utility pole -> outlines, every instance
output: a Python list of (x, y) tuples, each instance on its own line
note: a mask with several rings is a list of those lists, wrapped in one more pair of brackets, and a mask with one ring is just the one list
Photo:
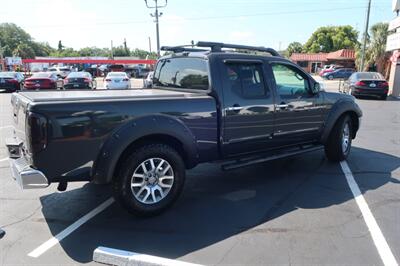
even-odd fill
[(371, 0), (368, 0), (368, 4), (366, 16), (365, 28), (364, 32), (364, 36), (362, 50), (361, 64), (360, 65), (359, 71), (363, 71), (364, 69), (364, 65), (366, 49), (367, 40), (369, 24), (370, 10), (371, 4)]
[(0, 67), (1, 65), (0, 71), (4, 71), (3, 67), (4, 69), (3, 54), (3, 49), (1, 45), (1, 41), (0, 43)]
[(149, 35), (148, 39), (149, 47), (149, 52), (152, 53), (151, 44), (151, 39)]
[(113, 53), (113, 42), (111, 39), (111, 59), (113, 59), (114, 58)]
[(155, 17), (156, 29), (157, 48), (157, 54), (159, 58), (160, 56), (160, 49), (159, 30), (159, 17), (161, 17), (163, 13), (158, 11), (159, 8), (162, 8), (167, 6), (167, 0), (165, 0), (165, 4), (163, 5), (158, 5), (158, 0), (152, 0), (156, 3), (153, 6), (149, 5), (148, 4), (147, 0), (144, 0), (146, 4), (147, 8), (151, 9), (155, 9), (155, 12), (150, 14), (151, 17)]

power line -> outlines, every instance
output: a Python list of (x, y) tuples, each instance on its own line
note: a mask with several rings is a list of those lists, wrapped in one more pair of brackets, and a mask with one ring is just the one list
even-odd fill
[[(243, 17), (257, 17), (278, 15), (293, 14), (300, 14), (322, 12), (329, 12), (336, 11), (351, 10), (364, 9), (366, 6), (353, 6), (355, 7), (331, 8), (324, 9), (302, 10), (293, 11), (271, 12), (262, 13), (246, 14), (240, 14), (220, 16), (205, 16), (203, 17), (181, 18), (178, 20), (189, 21), (203, 20), (218, 19), (234, 18)], [(148, 20), (141, 20), (139, 21), (133, 21), (111, 22), (99, 22), (95, 25), (86, 23), (75, 24), (44, 25), (39, 25), (27, 26), (30, 28), (53, 28), (66, 27), (77, 26), (84, 27), (88, 26), (89, 27), (93, 27), (103, 25), (114, 25), (135, 24), (148, 23)], [(175, 19), (169, 19), (167, 18), (163, 21), (167, 22), (171, 22), (178, 21)], [(374, 5), (373, 7), (378, 7), (378, 5)]]

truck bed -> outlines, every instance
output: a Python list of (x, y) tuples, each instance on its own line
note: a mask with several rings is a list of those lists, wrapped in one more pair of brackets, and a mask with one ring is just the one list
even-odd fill
[(196, 93), (182, 92), (178, 91), (154, 89), (135, 89), (131, 90), (94, 90), (60, 91), (23, 91), (18, 94), (28, 99), (31, 102), (37, 103), (44, 102), (65, 101), (69, 102), (82, 101), (91, 101), (102, 100), (107, 99), (116, 100), (139, 99), (137, 98), (145, 99), (156, 98), (160, 99), (165, 98), (189, 98), (200, 94)]

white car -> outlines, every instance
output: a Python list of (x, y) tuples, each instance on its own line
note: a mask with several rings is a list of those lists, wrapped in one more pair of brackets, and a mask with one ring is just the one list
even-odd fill
[(51, 72), (57, 75), (58, 77), (65, 78), (71, 73), (71, 69), (68, 67), (52, 67), (48, 69), (48, 72)]
[(129, 89), (130, 87), (130, 80), (126, 73), (124, 72), (111, 72), (107, 74), (104, 84), (106, 89)]

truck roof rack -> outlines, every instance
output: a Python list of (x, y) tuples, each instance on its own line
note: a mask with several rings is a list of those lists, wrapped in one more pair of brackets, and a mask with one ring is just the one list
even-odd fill
[(264, 52), (270, 53), (273, 56), (280, 56), (280, 54), (275, 50), (271, 48), (260, 47), (252, 46), (240, 45), (232, 44), (228, 44), (216, 42), (212, 42), (200, 41), (195, 45), (198, 47), (210, 47), (212, 52), (221, 52), (223, 47), (224, 48), (239, 49)]
[(192, 45), (182, 45), (180, 46), (162, 46), (160, 49), (163, 51), (171, 51), (175, 53), (184, 52), (205, 52), (209, 50), (197, 48), (193, 48)]

